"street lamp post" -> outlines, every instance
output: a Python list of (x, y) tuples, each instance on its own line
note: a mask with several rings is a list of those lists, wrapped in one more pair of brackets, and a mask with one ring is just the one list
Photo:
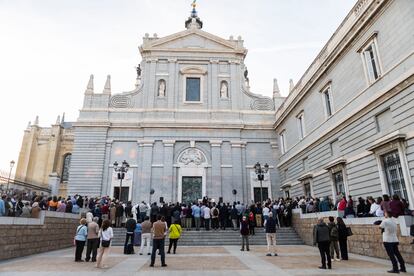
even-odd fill
[(114, 165), (114, 170), (117, 174), (117, 177), (120, 181), (120, 188), (118, 198), (118, 200), (122, 201), (122, 182), (125, 177), (125, 174), (128, 170), (130, 166), (129, 163), (124, 160), (120, 167), (117, 161), (114, 162), (113, 167)]
[(7, 183), (7, 191), (6, 189), (7, 193), (9, 189), (9, 185), (11, 176), (12, 170), (15, 164), (15, 161), (13, 160), (11, 161), (10, 162), (10, 170)]
[(260, 163), (258, 162), (257, 162), (254, 167), (255, 168), (255, 172), (257, 175), (258, 179), (260, 182), (260, 195), (261, 203), (263, 203), (263, 191), (262, 182), (264, 179), (264, 175), (268, 172), (269, 166), (267, 163), (262, 167)]

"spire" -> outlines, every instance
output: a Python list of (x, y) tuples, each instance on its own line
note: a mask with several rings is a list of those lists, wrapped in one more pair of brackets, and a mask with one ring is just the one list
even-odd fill
[(107, 77), (103, 92), (105, 94), (111, 94), (111, 88), (110, 75), (107, 75)]
[(36, 126), (40, 125), (39, 124), (39, 116), (37, 115), (36, 117), (33, 125)]
[(55, 125), (59, 125), (60, 123), (60, 115), (58, 115), (56, 121)]
[(27, 127), (27, 129), (30, 129), (31, 125), (31, 121), (29, 121)]
[(276, 97), (280, 97), (281, 95), (280, 96), (280, 91), (277, 80), (275, 77), (273, 80), (273, 95), (274, 99)]
[(62, 125), (65, 121), (65, 112), (63, 112), (62, 119), (61, 118), (61, 123)]
[(289, 81), (289, 92), (290, 94), (293, 90), (294, 86), (293, 80), (291, 78)]
[(93, 94), (94, 92), (94, 85), (93, 81), (94, 77), (92, 73), (90, 76), (90, 78), (88, 82), (87, 89), (85, 90), (85, 94)]
[(196, 10), (196, 0), (193, 0), (192, 4), (191, 5), (193, 9), (192, 10), (190, 16), (185, 22), (185, 27), (188, 29), (201, 29), (203, 25), (203, 23), (199, 17), (198, 18), (198, 14)]

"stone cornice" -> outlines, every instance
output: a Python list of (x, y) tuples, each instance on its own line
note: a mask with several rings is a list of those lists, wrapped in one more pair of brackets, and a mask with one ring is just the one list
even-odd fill
[(406, 134), (402, 133), (398, 130), (396, 131), (391, 133), (375, 141), (372, 145), (367, 148), (368, 151), (372, 151), (373, 152), (382, 147), (390, 143), (401, 140), (405, 140), (407, 136)]

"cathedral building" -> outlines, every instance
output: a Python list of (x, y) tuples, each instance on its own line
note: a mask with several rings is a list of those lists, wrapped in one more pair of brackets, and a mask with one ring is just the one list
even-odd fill
[[(207, 196), (216, 200), (249, 202), (269, 197), (287, 196), (330, 197), (336, 199), (339, 194), (356, 197), (377, 196), (384, 194), (396, 194), (414, 203), (414, 2), (410, 0), (359, 0), (346, 17), (298, 82), (292, 86), (286, 99), (281, 96), (275, 79), (272, 99), (250, 92), (247, 67), (244, 62), (247, 52), (241, 37), (224, 39), (203, 31), (203, 23), (194, 8), (182, 31), (165, 37), (145, 35), (139, 49), (143, 60), (138, 67), (135, 90), (113, 94), (109, 75), (102, 93), (95, 93), (93, 75), (89, 79), (78, 121), (70, 123), (57, 121), (51, 128), (39, 128), (36, 123), (26, 130), (16, 173), (21, 180), (37, 182), (51, 187), (53, 191), (69, 195), (78, 194), (94, 196), (107, 195), (137, 202), (142, 200), (191, 201)], [(114, 169), (114, 162), (120, 164), (125, 160), (129, 165), (120, 194), (120, 182)], [(263, 181), (259, 181), (254, 168), (256, 162), (269, 165)]]

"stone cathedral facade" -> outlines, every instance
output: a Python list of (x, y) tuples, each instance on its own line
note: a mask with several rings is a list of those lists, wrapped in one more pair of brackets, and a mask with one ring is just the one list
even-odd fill
[[(142, 61), (138, 67), (135, 90), (112, 94), (109, 76), (102, 93), (95, 93), (92, 75), (84, 95), (84, 103), (77, 122), (69, 123), (59, 120), (50, 128), (41, 128), (35, 123), (26, 128), (16, 174), (20, 180), (48, 185), (61, 194), (107, 195), (118, 197), (120, 183), (114, 172), (113, 163), (125, 160), (130, 164), (130, 169), (123, 182), (123, 200), (149, 200), (151, 188), (155, 191), (153, 201), (162, 197), (165, 201), (188, 201), (207, 196), (216, 200), (249, 202), (260, 200), (260, 188), (262, 184), (264, 198), (281, 196), (292, 197), (302, 196), (315, 197), (329, 196), (335, 200), (341, 194), (355, 197), (380, 196), (384, 194), (396, 194), (408, 200), (412, 209), (414, 197), (414, 0), (358, 0), (351, 10), (296, 85), (292, 81), (288, 97), (282, 99), (275, 79), (272, 99), (250, 92), (248, 73), (244, 60), (247, 53), (241, 37), (224, 39), (203, 31), (202, 22), (194, 9), (186, 22), (184, 31), (164, 37), (145, 35), (140, 50)], [(257, 162), (271, 165), (263, 183), (258, 182), (253, 166)]]
[(126, 160), (131, 166), (123, 182), (122, 189), (123, 198), (135, 201), (149, 200), (151, 188), (155, 191), (153, 198), (158, 201), (161, 197), (166, 201), (186, 201), (200, 199), (205, 196), (219, 200), (221, 196), (226, 201), (238, 200), (248, 202), (258, 195), (259, 183), (252, 167), (257, 161), (272, 165), (262, 185), (265, 195), (272, 196), (278, 194), (277, 153), (276, 135), (273, 129), (275, 106), (280, 101), (254, 94), (250, 91), (247, 71), (244, 61), (247, 52), (241, 38), (223, 39), (202, 30), (202, 22), (194, 11), (185, 23), (186, 30), (164, 37), (150, 36), (146, 34), (139, 49), (143, 60), (137, 69), (136, 87), (132, 91), (112, 94), (109, 75), (103, 93), (95, 93), (92, 75), (84, 95), (84, 103), (77, 121), (73, 125), (74, 144), (72, 153), (67, 194), (102, 195), (118, 196), (120, 183), (114, 172), (113, 163)]

